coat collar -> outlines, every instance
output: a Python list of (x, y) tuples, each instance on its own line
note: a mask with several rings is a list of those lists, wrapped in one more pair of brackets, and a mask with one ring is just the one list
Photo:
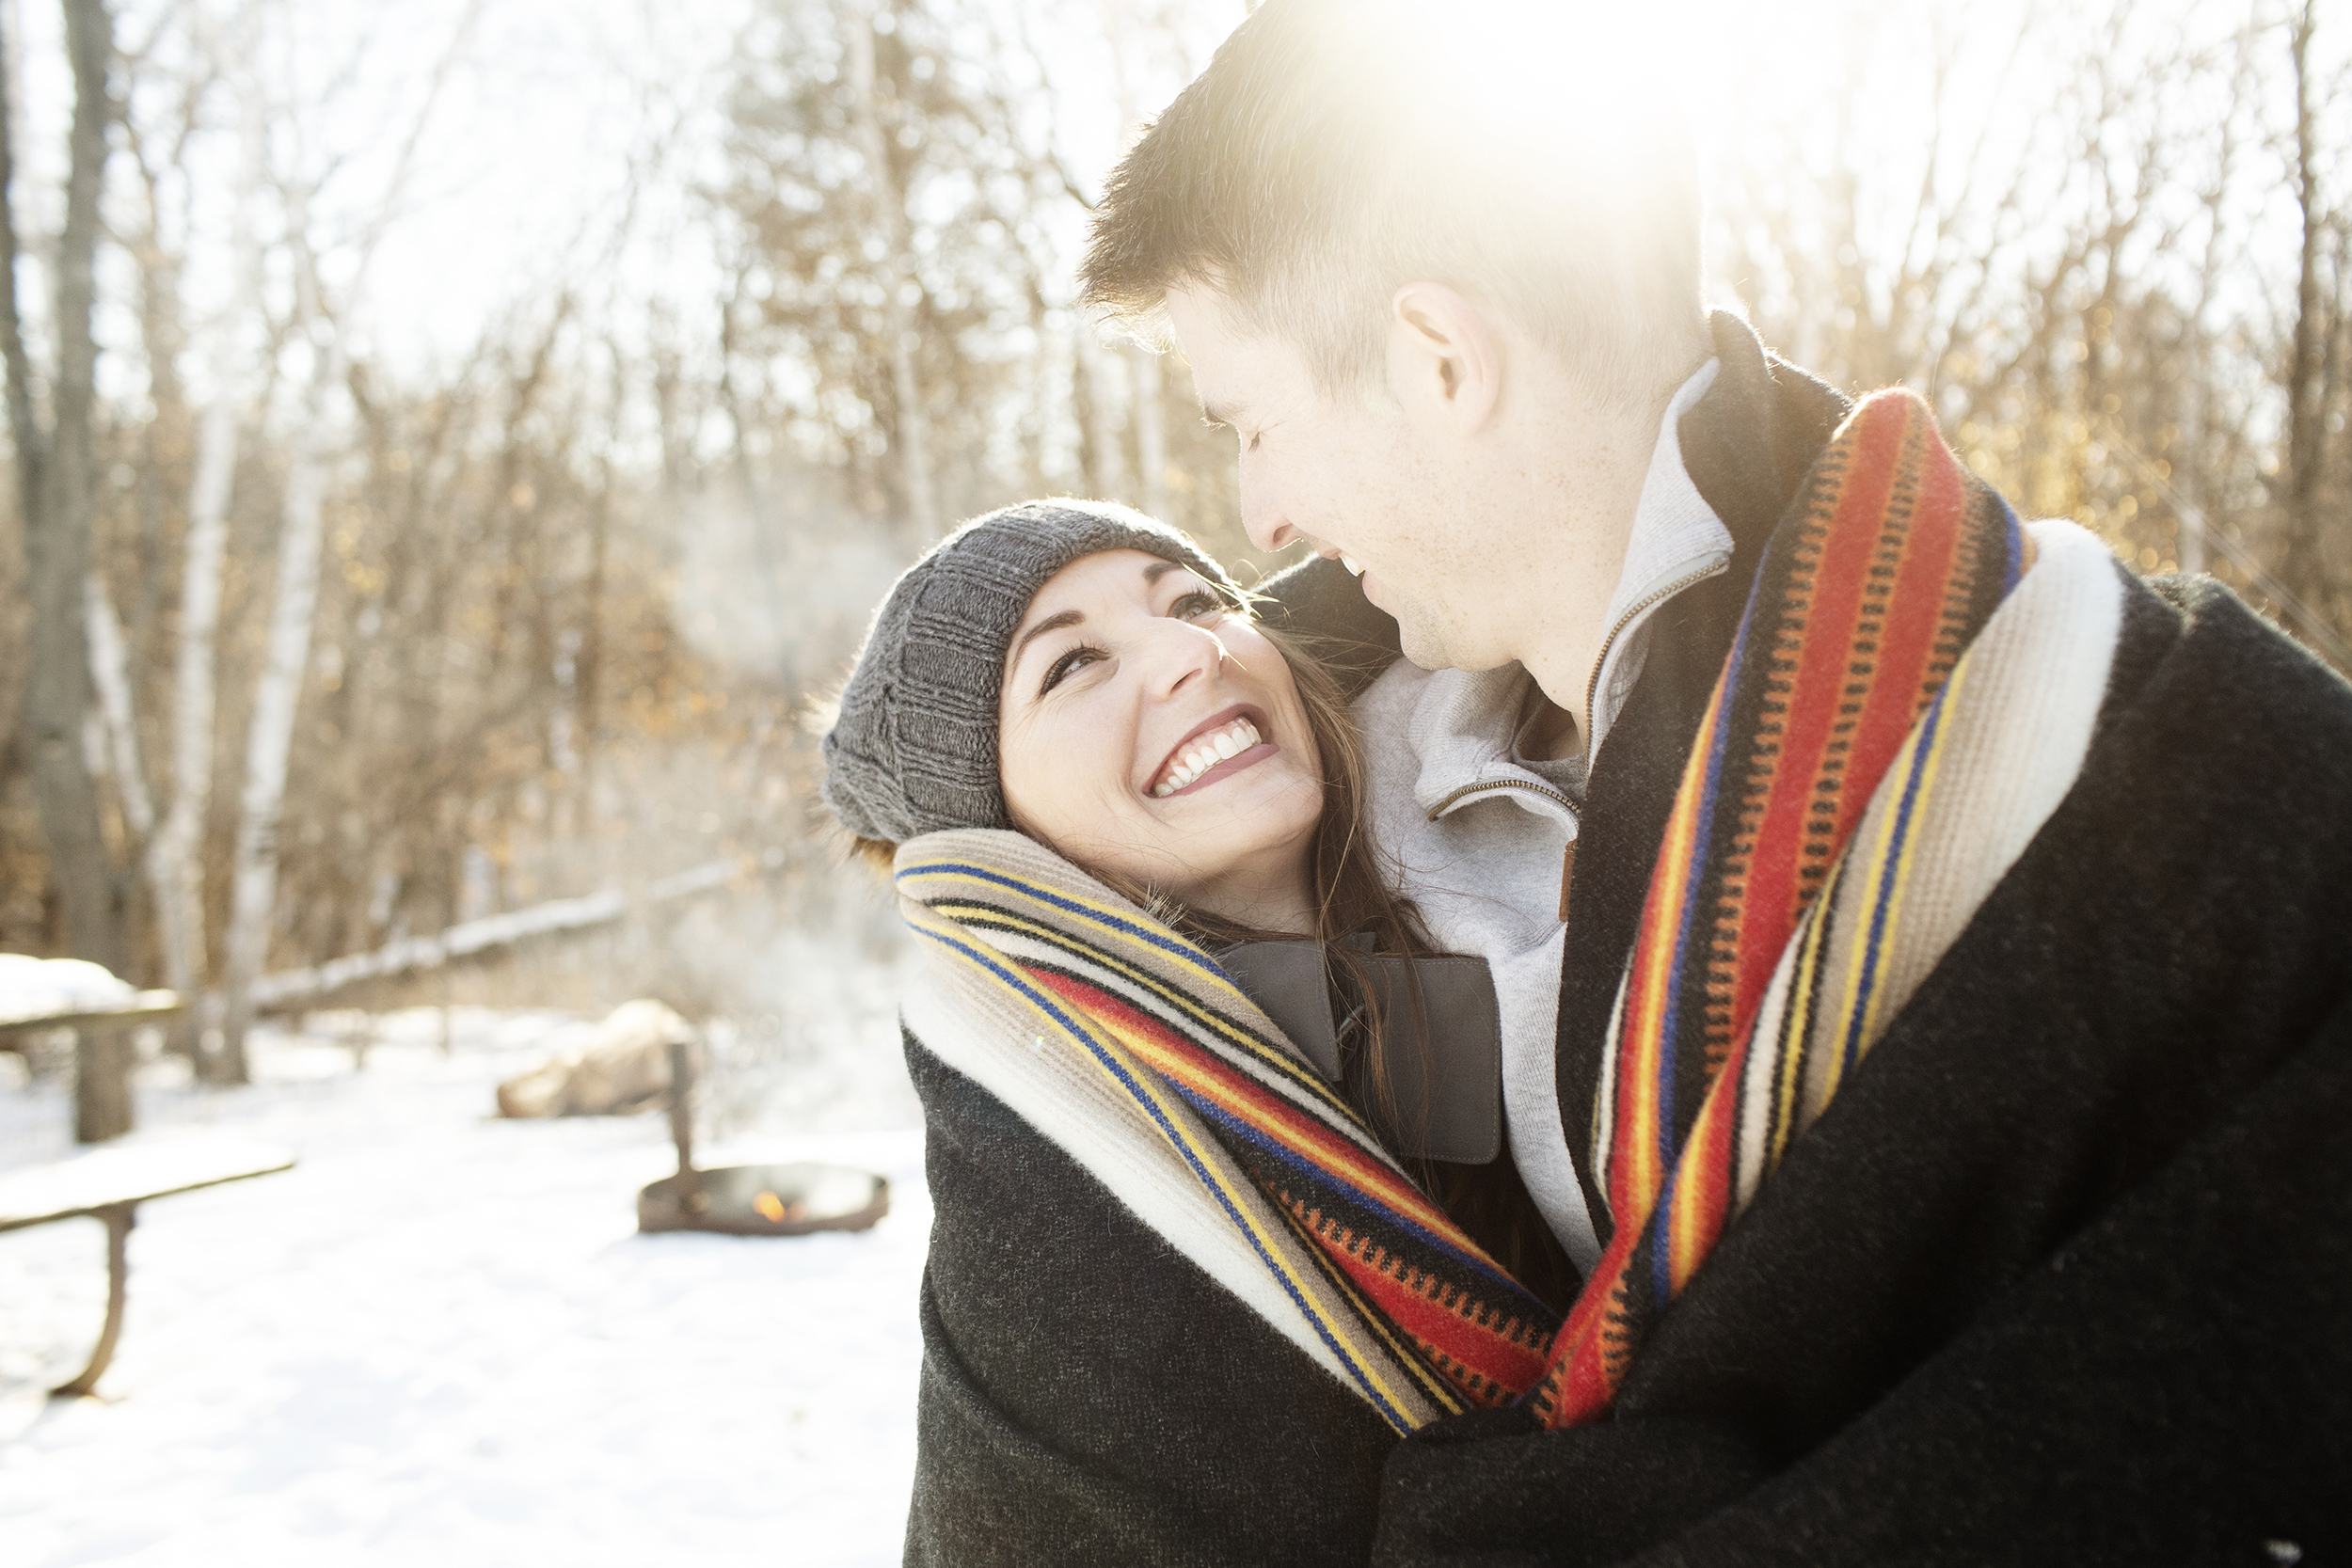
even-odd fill
[(1681, 420), (1678, 432), (1684, 466), (1701, 496), (1732, 534), (1735, 551), (1727, 580), (1738, 586), (1741, 599), (1767, 541), (1822, 449), (1851, 409), (1851, 401), (1831, 386), (1768, 351), (1752, 326), (1728, 311), (1712, 312), (1708, 328), (1720, 368), (1713, 384)]

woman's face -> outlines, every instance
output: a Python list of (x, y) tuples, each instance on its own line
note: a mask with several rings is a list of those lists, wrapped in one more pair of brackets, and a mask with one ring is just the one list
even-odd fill
[(1270, 929), (1313, 930), (1308, 856), (1324, 800), (1320, 763), (1293, 676), (1279, 653), (1248, 618), (1229, 610), (1215, 591), (1186, 569), (1139, 550), (1109, 550), (1079, 559), (1050, 578), (1029, 604), (1009, 651), (999, 705), (1001, 783), (1015, 825), (1092, 872), (1121, 874), (1204, 911)]

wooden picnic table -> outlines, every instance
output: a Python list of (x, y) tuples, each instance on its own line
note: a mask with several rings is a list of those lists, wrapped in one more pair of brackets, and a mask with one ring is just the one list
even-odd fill
[(108, 1251), (108, 1298), (102, 1333), (87, 1366), (77, 1377), (50, 1390), (55, 1396), (72, 1397), (90, 1394), (114, 1354), (122, 1321), (127, 1283), (127, 1240), (138, 1205), (155, 1198), (286, 1170), (294, 1164), (294, 1155), (282, 1148), (238, 1138), (206, 1134), (89, 1151), (57, 1163), (0, 1175), (0, 1233), (81, 1216), (97, 1218), (106, 1226)]
[(40, 1015), (0, 1017), (0, 1049), (24, 1035), (57, 1029), (75, 1031), (75, 1141), (96, 1144), (133, 1131), (135, 1120), (131, 1086), (131, 1030), (141, 1025), (160, 1022), (186, 1011), (186, 1003), (177, 992), (158, 990), (135, 992), (109, 1006)]

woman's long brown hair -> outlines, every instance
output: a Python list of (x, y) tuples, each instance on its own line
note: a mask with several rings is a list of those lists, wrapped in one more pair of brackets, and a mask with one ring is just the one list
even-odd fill
[[(1394, 893), (1364, 819), (1368, 791), (1362, 742), (1343, 691), (1315, 652), (1313, 640), (1261, 624), (1259, 629), (1283, 657), (1293, 677), (1322, 767), (1325, 803), (1310, 856), (1317, 928), (1327, 959), (1346, 974), (1352, 993), (1376, 1000), (1382, 989), (1369, 985), (1368, 956), (1408, 958), (1434, 950), (1415, 907)], [(1523, 1286), (1557, 1308), (1565, 1309), (1581, 1282), (1525, 1189), (1507, 1150), (1484, 1166), (1409, 1158), (1403, 1163), (1430, 1196)], [(1361, 1047), (1366, 1095), (1374, 1103), (1359, 1107), (1377, 1129), (1395, 1129), (1400, 1119), (1389, 1064), (1396, 1049), (1427, 1050), (1419, 982), (1408, 977), (1407, 991), (1421, 1027), (1397, 1028), (1374, 1003), (1367, 1006)], [(1122, 876), (1089, 867), (1106, 885), (1214, 951), (1248, 942), (1297, 940), (1297, 934), (1254, 927), (1184, 906), (1165, 893)], [(895, 845), (860, 838), (855, 851), (888, 875)], [(1342, 944), (1343, 939), (1367, 934), (1373, 939), (1370, 953)]]

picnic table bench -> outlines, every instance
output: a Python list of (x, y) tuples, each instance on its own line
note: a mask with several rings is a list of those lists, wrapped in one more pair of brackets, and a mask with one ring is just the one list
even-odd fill
[(127, 1133), (135, 1125), (130, 1083), (132, 1051), (128, 1033), (137, 1026), (158, 1023), (186, 1011), (186, 1002), (171, 990), (145, 990), (127, 995), (119, 1001), (94, 1007), (26, 1016), (0, 1016), (0, 1049), (18, 1049), (22, 1036), (67, 1028), (75, 1031), (75, 1134), (77, 1142), (95, 1143)]
[(77, 1377), (50, 1390), (56, 1397), (76, 1397), (91, 1393), (114, 1354), (121, 1324), (127, 1283), (127, 1240), (138, 1204), (156, 1198), (286, 1170), (294, 1164), (294, 1155), (279, 1147), (231, 1137), (202, 1135), (90, 1151), (55, 1164), (0, 1175), (0, 1233), (82, 1216), (100, 1219), (107, 1228), (108, 1294), (103, 1331), (87, 1366)]

